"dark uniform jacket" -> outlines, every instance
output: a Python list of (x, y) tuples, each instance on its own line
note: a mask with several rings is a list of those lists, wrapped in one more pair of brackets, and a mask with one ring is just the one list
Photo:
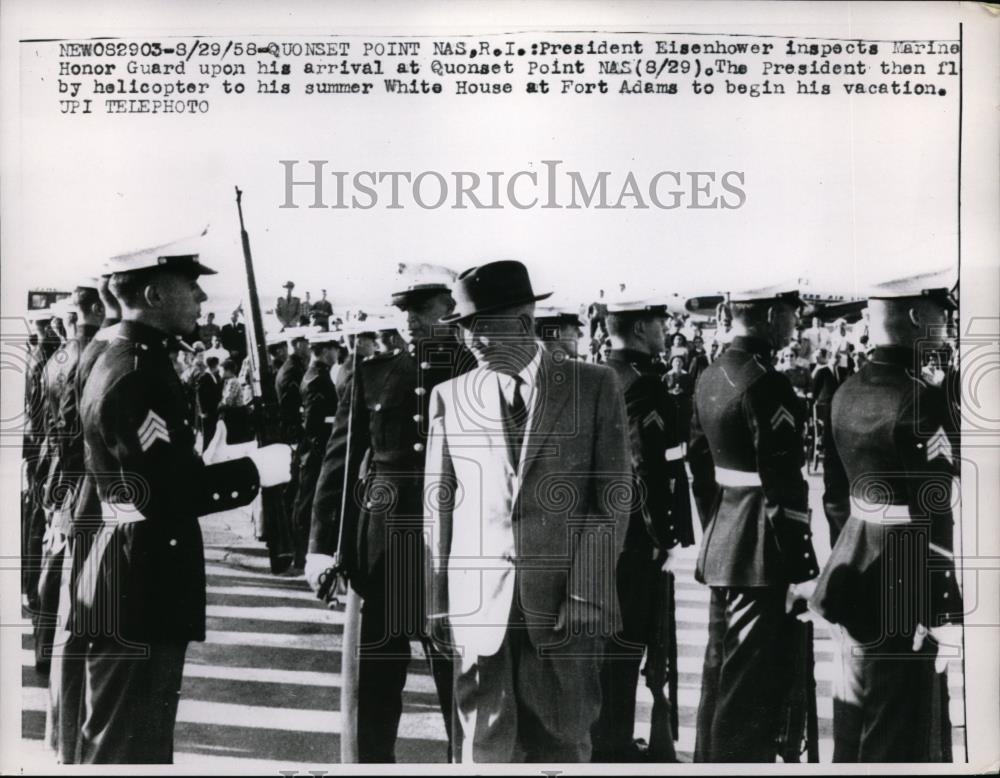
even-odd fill
[(83, 325), (76, 339), (67, 344), (66, 353), (66, 362), (61, 371), (60, 382), (63, 386), (58, 403), (55, 428), (58, 435), (58, 455), (60, 463), (60, 483), (65, 491), (71, 491), (74, 496), (84, 475), (84, 447), (79, 405), (82, 387), (79, 377), (80, 366), (84, 354), (98, 331), (98, 327), (91, 325)]
[(301, 385), (305, 370), (301, 357), (291, 352), (279, 370), (275, 378), (275, 386), (279, 408), (279, 418), (283, 441), (293, 445), (298, 444), (302, 437), (302, 410)]
[[(49, 360), (43, 371), (43, 385), (46, 446), (49, 453), (47, 473), (43, 493), (43, 502), (48, 509), (72, 508), (75, 494), (82, 480), (84, 471), (83, 438), (79, 420), (77, 384), (76, 376), (81, 354), (92, 339), (98, 328), (92, 325), (82, 325), (77, 336), (63, 344)], [(52, 528), (43, 549), (44, 556), (42, 578), (40, 584), (40, 611), (54, 615), (58, 600), (58, 591), (67, 534), (70, 530), (71, 511), (52, 513)]]
[[(423, 486), (429, 395), (434, 386), (476, 367), (474, 356), (453, 338), (421, 342), (414, 354), (401, 350), (374, 356), (356, 364), (354, 374), (340, 399), (335, 425), (326, 450), (313, 505), (309, 552), (333, 554), (337, 549), (341, 503), (344, 487), (350, 490), (347, 496), (343, 554), (355, 588), (363, 595), (383, 585), (387, 539), (390, 527), (421, 534), (423, 518)], [(400, 604), (420, 596), (423, 566), (402, 575), (398, 570), (393, 579), (397, 592), (386, 593)], [(412, 560), (397, 563), (408, 568), (418, 562)]]
[(25, 425), (23, 451), (23, 458), (28, 466), (28, 478), (33, 479), (40, 461), (43, 457), (44, 430), (45, 422), (44, 373), (48, 361), (57, 348), (57, 341), (48, 337), (42, 337), (37, 345), (31, 348), (28, 354), (25, 381)]
[(304, 435), (299, 447), (300, 467), (299, 490), (295, 509), (296, 523), (303, 527), (310, 526), (313, 496), (337, 410), (338, 402), (337, 392), (330, 377), (330, 365), (314, 360), (305, 374), (300, 387), (302, 403)]
[(75, 617), (79, 630), (136, 642), (202, 640), (205, 633), (205, 577), (203, 545), (198, 516), (250, 503), (259, 490), (257, 471), (251, 460), (244, 458), (207, 466), (194, 451), (195, 435), (187, 421), (183, 389), (166, 350), (166, 334), (140, 322), (125, 321), (96, 362), (84, 388), (81, 405), (87, 469), (93, 473), (105, 518), (77, 584)]
[[(72, 395), (75, 405), (71, 412), (68, 406), (63, 412), (67, 417), (72, 413), (75, 417), (75, 424), (78, 431), (78, 453), (83, 474), (74, 497), (70, 545), (73, 556), (70, 591), (75, 593), (75, 583), (86, 562), (94, 536), (100, 525), (102, 511), (99, 497), (93, 476), (86, 467), (83, 425), (80, 408), (84, 389), (94, 366), (100, 356), (115, 338), (119, 328), (117, 319), (106, 319), (82, 352), (79, 359), (74, 380), (75, 386)], [(75, 606), (75, 599), (70, 597), (71, 614)]]
[(300, 392), (302, 403), (302, 414), (304, 435), (311, 442), (318, 442), (325, 446), (331, 432), (337, 408), (337, 391), (330, 376), (331, 366), (314, 359), (304, 376), (300, 385)]
[(808, 488), (801, 471), (803, 464), (803, 413), (788, 379), (772, 368), (767, 343), (760, 339), (736, 336), (727, 350), (704, 371), (697, 384), (688, 459), (692, 474), (694, 495), (703, 522), (707, 522), (695, 577), (710, 586), (731, 587), (779, 586), (811, 579), (819, 573), (809, 528)]
[(46, 479), (44, 490), (44, 504), (50, 508), (60, 507), (69, 495), (67, 491), (76, 485), (83, 467), (82, 454), (82, 436), (79, 429), (76, 396), (71, 390), (75, 388), (75, 376), (81, 353), (97, 331), (97, 327), (90, 325), (82, 325), (77, 336), (63, 344), (46, 363), (42, 373), (43, 426), (46, 437), (45, 447), (48, 452)]
[(877, 347), (861, 370), (840, 386), (833, 398), (832, 417), (834, 448), (825, 455), (840, 462), (847, 481), (842, 494), (850, 493), (849, 517), (817, 585), (811, 605), (829, 621), (841, 624), (859, 640), (876, 639), (887, 629), (896, 634), (911, 634), (918, 622), (928, 627), (962, 620), (962, 606), (953, 557), (952, 479), (957, 473), (957, 429), (945, 391), (922, 381), (915, 351), (904, 347)]
[(691, 546), (694, 541), (688, 484), (684, 463), (681, 431), (678, 427), (678, 411), (675, 398), (670, 395), (661, 379), (664, 366), (649, 355), (631, 350), (613, 350), (608, 357), (607, 366), (615, 370), (623, 386), (630, 431), (632, 467), (636, 490), (624, 546), (626, 550), (645, 551), (648, 559), (653, 549), (666, 550), (678, 545)]
[(850, 374), (849, 368), (835, 365), (824, 365), (819, 367), (814, 371), (811, 381), (811, 389), (815, 402), (819, 405), (830, 404), (837, 389)]

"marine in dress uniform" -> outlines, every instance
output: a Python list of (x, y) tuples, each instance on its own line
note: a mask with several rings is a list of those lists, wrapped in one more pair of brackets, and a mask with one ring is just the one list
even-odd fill
[(95, 480), (103, 521), (75, 584), (74, 630), (91, 638), (86, 659), (85, 717), (79, 737), (81, 763), (170, 763), (173, 757), (173, 734), (186, 649), (190, 640), (205, 639), (205, 568), (199, 516), (249, 503), (262, 487), (287, 480), (291, 454), (285, 445), (263, 447), (249, 457), (207, 466), (194, 451), (195, 435), (187, 421), (183, 388), (168, 356), (167, 343), (173, 336), (192, 331), (205, 298), (196, 278), (211, 271), (199, 262), (196, 253), (169, 245), (112, 258), (110, 288), (121, 305), (123, 320), (94, 366), (83, 390), (81, 403), (86, 465)]
[(120, 318), (118, 303), (108, 289), (109, 278), (104, 276), (99, 280), (98, 289), (104, 311), (104, 319), (94, 336), (81, 353), (76, 371), (74, 390), (65, 396), (61, 414), (66, 420), (67, 427), (75, 429), (76, 450), (82, 475), (74, 497), (68, 550), (71, 557), (69, 571), (63, 570), (64, 581), (59, 604), (59, 622), (65, 629), (61, 671), (58, 678), (52, 677), (49, 682), (58, 686), (58, 715), (53, 722), (58, 742), (58, 760), (64, 764), (79, 762), (79, 733), (86, 715), (85, 703), (86, 655), (89, 645), (89, 636), (76, 625), (74, 613), (76, 582), (88, 556), (92, 541), (100, 528), (102, 516), (101, 506), (93, 476), (86, 468), (80, 407), (84, 388), (96, 361), (114, 338)]
[(309, 343), (312, 354), (312, 360), (302, 379), (300, 390), (302, 405), (303, 435), (297, 451), (298, 467), (298, 494), (295, 505), (294, 526), (297, 559), (304, 561), (310, 533), (313, 499), (323, 460), (338, 406), (338, 394), (329, 374), (338, 349), (337, 336), (323, 331), (309, 335)]
[[(38, 605), (38, 584), (40, 573), (45, 521), (41, 486), (44, 482), (45, 465), (44, 436), (44, 405), (42, 378), (48, 360), (58, 347), (58, 341), (49, 329), (52, 314), (47, 310), (28, 311), (27, 317), (34, 329), (35, 345), (29, 345), (25, 368), (25, 406), (22, 457), (24, 464), (24, 490), (22, 496), (21, 534), (22, 540), (22, 590), (30, 611), (34, 612)], [(48, 673), (49, 664), (44, 660), (35, 664), (39, 672)]]
[[(303, 439), (301, 385), (309, 360), (308, 328), (297, 327), (284, 330), (290, 346), (290, 352), (275, 377), (275, 384), (282, 441), (292, 446), (296, 452), (293, 464), (293, 478), (284, 489), (283, 498), (287, 520), (293, 523), (298, 492), (298, 476), (299, 472), (298, 451)], [(303, 549), (294, 548), (272, 548), (272, 554), (287, 558), (289, 564), (299, 567), (303, 567), (304, 559), (296, 557)], [(267, 538), (269, 545), (278, 542), (276, 538)], [(296, 537), (293, 531), (289, 536)]]
[(827, 461), (837, 460), (845, 475), (848, 495), (842, 508), (849, 516), (813, 593), (810, 605), (833, 625), (840, 653), (840, 674), (834, 685), (834, 762), (915, 762), (950, 761), (950, 726), (944, 726), (940, 690), (948, 688), (935, 670), (938, 640), (957, 644), (956, 626), (962, 622), (963, 610), (953, 551), (952, 485), (960, 467), (956, 454), (959, 431), (945, 391), (922, 380), (922, 348), (933, 347), (946, 320), (946, 310), (957, 306), (947, 284), (933, 285), (933, 279), (919, 278), (874, 289), (869, 300), (872, 352), (860, 371), (846, 380), (834, 395), (832, 410), (833, 446), (827, 452)]
[(850, 375), (850, 369), (846, 363), (846, 356), (831, 359), (828, 364), (818, 366), (812, 375), (812, 393), (815, 404), (816, 415), (823, 425), (822, 440), (824, 455), (824, 467), (823, 471), (824, 489), (823, 499), (824, 511), (829, 526), (831, 547), (835, 545), (841, 531), (849, 515), (848, 495), (842, 465), (836, 455), (828, 456), (827, 453), (833, 446), (831, 415), (832, 401), (838, 389)]
[[(424, 468), (429, 394), (435, 386), (476, 366), (471, 353), (459, 343), (450, 327), (440, 325), (440, 319), (455, 305), (446, 283), (416, 283), (392, 296), (392, 303), (406, 312), (412, 349), (377, 354), (356, 362), (352, 380), (345, 388), (316, 488), (306, 575), (315, 589), (319, 573), (332, 565), (338, 542), (339, 521), (345, 521), (342, 552), (352, 585), (362, 598), (358, 691), (358, 753), (360, 762), (394, 762), (397, 732), (402, 710), (402, 698), (413, 639), (421, 640), (430, 664), (446, 726), (450, 735), (453, 675), (451, 658), (434, 646), (425, 633), (423, 534)], [(345, 515), (341, 517), (343, 491), (347, 489)]]
[(637, 685), (644, 647), (651, 644), (657, 616), (651, 609), (659, 606), (653, 595), (671, 549), (678, 545), (689, 546), (694, 543), (688, 479), (684, 464), (685, 445), (675, 398), (669, 394), (662, 380), (664, 367), (657, 357), (665, 348), (665, 327), (669, 314), (666, 305), (644, 301), (609, 301), (606, 321), (613, 347), (606, 364), (617, 372), (623, 389), (628, 417), (635, 493), (623, 549), (617, 564), (616, 578), (623, 628), (611, 645), (602, 666), (602, 712), (592, 732), (595, 762), (635, 761), (639, 755), (633, 741)]
[[(35, 474), (37, 499), (41, 510), (34, 517), (42, 522), (38, 580), (36, 592), (38, 606), (33, 610), (34, 646), (37, 667), (49, 667), (52, 660), (65, 537), (68, 527), (62, 509), (66, 494), (63, 487), (64, 469), (62, 460), (64, 436), (59, 424), (59, 409), (70, 371), (79, 353), (79, 344), (74, 337), (60, 344), (42, 367), (39, 381), (40, 421), (42, 441), (38, 467)], [(56, 317), (69, 318), (71, 298), (64, 298), (54, 303), (50, 310)], [(34, 529), (34, 537), (38, 536), (38, 528)], [(95, 289), (92, 298), (97, 298)]]
[(727, 350), (703, 372), (697, 384), (688, 457), (696, 503), (706, 527), (696, 568), (696, 580), (711, 587), (708, 645), (706, 649), (697, 727), (696, 762), (770, 762), (776, 759), (776, 741), (783, 698), (791, 682), (787, 658), (791, 645), (784, 607), (789, 585), (813, 579), (819, 572), (811, 538), (807, 485), (803, 477), (803, 416), (790, 382), (771, 366), (771, 349), (785, 343), (794, 326), (799, 301), (797, 292), (764, 290), (729, 296), (733, 336)]
[(86, 645), (74, 640), (68, 624), (70, 581), (73, 556), (72, 512), (84, 475), (84, 448), (79, 416), (79, 369), (82, 355), (97, 332), (105, 312), (96, 287), (78, 285), (70, 299), (73, 311), (79, 316), (76, 336), (63, 345), (47, 367), (48, 413), (53, 420), (50, 426), (50, 443), (55, 451), (46, 488), (50, 511), (39, 591), (40, 615), (45, 621), (46, 635), (36, 634), (36, 653), (40, 645), (47, 645), (52, 651), (46, 741), (64, 764), (74, 762), (80, 707), (82, 703), (82, 656)]

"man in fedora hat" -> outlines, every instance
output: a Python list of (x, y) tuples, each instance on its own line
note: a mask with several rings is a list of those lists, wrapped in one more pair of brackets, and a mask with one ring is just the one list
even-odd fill
[(374, 319), (357, 322), (344, 330), (356, 332), (354, 372), (345, 385), (315, 490), (306, 578), (317, 591), (321, 576), (333, 566), (338, 546), (352, 586), (363, 598), (358, 669), (357, 752), (360, 763), (393, 763), (412, 640), (421, 640), (432, 672), (447, 732), (451, 732), (453, 675), (451, 658), (431, 644), (425, 630), (422, 524), (425, 495), (424, 472), (429, 396), (434, 387), (474, 367), (473, 356), (456, 339), (453, 326), (441, 324), (455, 305), (448, 282), (424, 275), (413, 278), (408, 286), (392, 295), (391, 303), (404, 312), (411, 347), (362, 357), (362, 335), (373, 334), (385, 324)]
[(442, 649), (456, 652), (456, 758), (463, 762), (586, 761), (591, 757), (590, 729), (597, 718), (601, 699), (599, 666), (603, 642), (620, 624), (614, 588), (614, 566), (623, 538), (632, 493), (624, 403), (616, 374), (610, 369), (567, 359), (557, 360), (535, 339), (534, 303), (549, 296), (535, 294), (523, 263), (502, 260), (469, 269), (457, 279), (455, 311), (444, 320), (457, 322), (480, 366), (435, 388), (430, 401), (425, 529), (432, 551), (430, 616), (432, 636)]

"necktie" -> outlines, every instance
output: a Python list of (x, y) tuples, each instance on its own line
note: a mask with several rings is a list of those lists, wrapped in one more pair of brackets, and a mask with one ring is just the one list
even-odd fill
[(527, 418), (526, 404), (523, 397), (522, 388), (525, 381), (518, 375), (513, 377), (513, 395), (510, 403), (505, 402), (506, 410), (504, 424), (508, 447), (512, 463), (516, 469), (519, 463)]

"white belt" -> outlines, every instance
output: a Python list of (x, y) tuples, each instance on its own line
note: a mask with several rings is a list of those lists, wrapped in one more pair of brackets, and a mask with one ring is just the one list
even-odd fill
[(752, 471), (741, 471), (719, 467), (715, 467), (715, 474), (716, 481), (719, 485), (729, 487), (746, 487), (763, 486), (758, 472)]
[(117, 524), (133, 523), (145, 520), (145, 516), (131, 503), (108, 503), (101, 500), (102, 514), (103, 520), (108, 523)]
[(665, 457), (666, 461), (675, 461), (683, 459), (686, 454), (686, 444), (682, 443), (677, 446), (669, 448), (665, 451)]
[(875, 524), (890, 525), (912, 523), (908, 505), (895, 505), (869, 502), (869, 501), (851, 496), (851, 515), (859, 520)]

